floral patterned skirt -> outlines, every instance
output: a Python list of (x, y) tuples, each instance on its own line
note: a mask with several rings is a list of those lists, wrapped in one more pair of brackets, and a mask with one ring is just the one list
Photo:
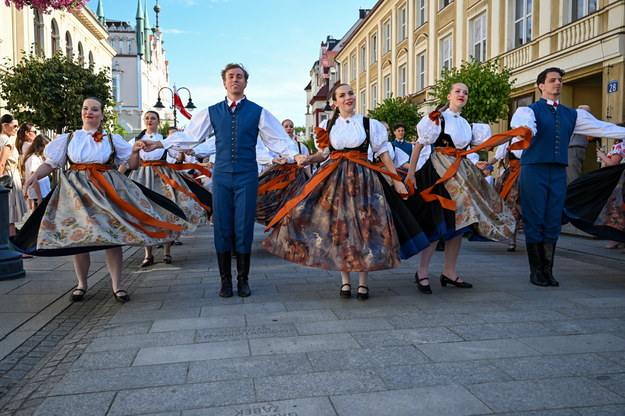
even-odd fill
[[(514, 217), (518, 224), (521, 222), (522, 218), (520, 191), (518, 179), (512, 186), (504, 199), (504, 201), (512, 211)], [(494, 188), (498, 195), (501, 191), (506, 181), (512, 172), (514, 168), (512, 167), (507, 167), (501, 175), (495, 179), (494, 184)]]
[[(60, 182), (28, 219), (18, 234), (11, 240), (11, 244), (16, 250), (40, 256), (57, 256), (75, 254), (126, 245), (155, 245), (174, 240), (181, 232), (151, 226), (130, 215), (103, 192), (90, 180), (88, 171), (69, 169), (60, 174)], [(154, 219), (179, 226), (188, 231), (195, 229), (194, 225), (186, 221), (184, 212), (170, 200), (129, 179), (114, 169), (100, 172), (115, 190), (121, 199)], [(164, 239), (148, 235), (146, 232), (164, 232)]]
[(408, 204), (413, 214), (432, 242), (442, 239), (450, 239), (461, 234), (473, 241), (499, 241), (507, 239), (513, 234), (516, 222), (513, 213), (493, 188), (484, 178), (481, 172), (470, 160), (463, 158), (455, 175), (445, 182), (434, 187), (433, 193), (452, 200), (456, 203), (456, 211), (444, 210), (438, 201), (427, 202), (422, 199), (418, 191), (429, 188), (440, 178), (454, 161), (455, 157), (446, 155), (438, 152), (433, 152), (430, 158), (415, 175), (415, 180), (417, 191), (414, 196), (409, 199)]
[[(156, 168), (163, 176), (176, 183), (183, 189), (190, 194), (195, 194), (189, 187), (185, 179), (182, 174), (166, 166), (142, 166), (135, 170), (131, 171), (129, 178), (134, 181), (171, 200), (183, 210), (188, 222), (196, 226), (206, 225), (208, 221), (207, 211), (194, 199), (165, 181), (161, 176), (156, 173)], [(185, 234), (190, 230), (186, 229)], [(206, 189), (206, 193), (210, 193)]]
[(572, 224), (583, 231), (596, 236), (614, 241), (625, 242), (625, 164), (620, 164), (599, 169), (581, 176), (569, 184), (565, 203), (564, 212)]
[[(284, 204), (287, 201), (296, 196), (301, 187), (308, 179), (304, 169), (296, 169), (294, 172), (294, 178), (285, 188), (267, 191), (257, 196), (256, 213), (256, 222), (267, 225), (273, 217)], [(274, 165), (261, 174), (259, 178), (259, 188), (287, 172), (280, 167), (284, 165)]]
[[(402, 235), (410, 237), (407, 243), (415, 249), (409, 254), (415, 254), (428, 245), (428, 241), (410, 214), (406, 211), (406, 222), (394, 222), (392, 202), (386, 197), (387, 190), (377, 173), (368, 168), (346, 159), (332, 160), (325, 163), (339, 163), (336, 169), (305, 198), (282, 218), (262, 244), (270, 253), (296, 263), (320, 269), (340, 271), (372, 271), (394, 268), (400, 265), (400, 242), (396, 227), (411, 227), (402, 229)], [(399, 205), (404, 206), (399, 196)]]

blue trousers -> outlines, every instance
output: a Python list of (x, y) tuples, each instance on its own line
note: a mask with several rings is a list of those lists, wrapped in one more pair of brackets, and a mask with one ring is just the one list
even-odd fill
[(240, 253), (250, 253), (253, 239), (258, 183), (258, 174), (256, 170), (249, 172), (234, 173), (213, 171), (213, 206), (214, 240), (215, 248), (217, 253), (230, 252), (233, 248)]
[(535, 243), (546, 242), (555, 243), (558, 239), (561, 230), (563, 210), (566, 197), (567, 178), (565, 165), (555, 164), (522, 164), (519, 180), (524, 231), (527, 243)]

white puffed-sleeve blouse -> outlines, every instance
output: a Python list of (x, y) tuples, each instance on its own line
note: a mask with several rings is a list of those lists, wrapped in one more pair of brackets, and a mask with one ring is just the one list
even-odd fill
[[(110, 156), (112, 151), (108, 137), (108, 132), (102, 131), (105, 135), (101, 142), (96, 142), (92, 136), (95, 130), (86, 130), (82, 129), (74, 132), (73, 137), (68, 146), (67, 141), (70, 134), (62, 134), (50, 142), (46, 147), (44, 151), (45, 163), (55, 168), (64, 166), (68, 158), (75, 163), (84, 164), (102, 164), (107, 162)], [(119, 135), (112, 134), (112, 141), (115, 152), (115, 164), (126, 164), (132, 153), (132, 146)]]

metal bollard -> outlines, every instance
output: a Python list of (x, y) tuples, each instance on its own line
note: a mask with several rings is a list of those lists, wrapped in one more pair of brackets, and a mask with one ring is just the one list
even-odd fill
[(8, 249), (8, 235), (9, 213), (8, 196), (10, 191), (0, 185), (0, 280), (20, 278), (25, 276), (25, 272), (23, 268), (23, 261), (20, 254), (14, 251)]

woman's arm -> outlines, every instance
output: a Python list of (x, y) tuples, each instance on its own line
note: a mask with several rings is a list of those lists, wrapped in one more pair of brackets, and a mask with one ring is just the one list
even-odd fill
[(417, 164), (422, 150), (424, 146), (422, 143), (416, 142), (413, 147), (412, 153), (410, 159), (410, 163), (408, 171), (406, 178), (407, 179), (412, 181), (412, 177), (413, 179), (415, 174)]
[(0, 176), (3, 176), (5, 173), (5, 167), (10, 153), (11, 147), (7, 145), (7, 146), (2, 147), (2, 149), (0, 152)]
[(42, 163), (37, 169), (23, 185), (22, 194), (26, 194), (28, 189), (36, 182), (41, 179), (47, 176), (54, 171), (54, 168), (50, 165), (46, 163)]
[(134, 170), (138, 168), (140, 164), (140, 150), (144, 149), (145, 145), (144, 141), (136, 141), (132, 148), (132, 152), (127, 164), (128, 169)]
[[(393, 161), (388, 153), (389, 152), (384, 152), (379, 156), (384, 165), (388, 171), (392, 173), (397, 174)], [(395, 189), (397, 193), (402, 194), (408, 194), (406, 187), (401, 180), (393, 179), (393, 184)]]

